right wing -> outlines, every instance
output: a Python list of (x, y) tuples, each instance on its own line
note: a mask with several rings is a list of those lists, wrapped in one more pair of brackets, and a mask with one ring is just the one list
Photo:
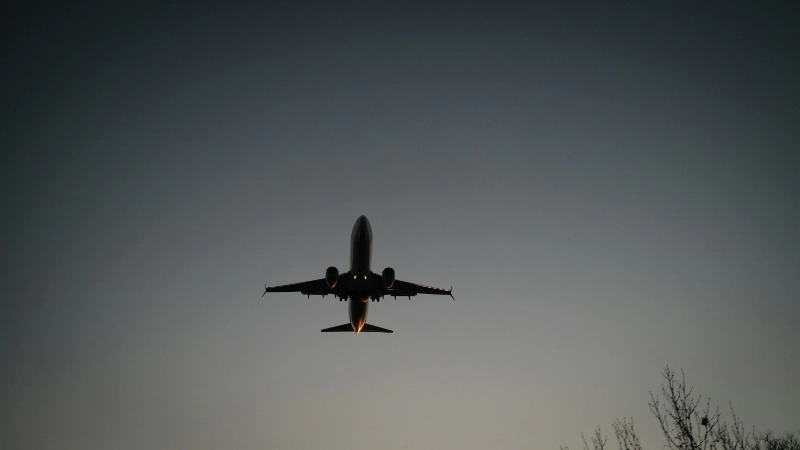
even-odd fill
[(325, 279), (321, 279), (273, 287), (265, 287), (265, 291), (262, 297), (268, 292), (299, 292), (304, 295), (310, 296), (311, 295), (326, 295), (330, 294), (335, 295), (336, 293), (333, 289), (329, 288)]

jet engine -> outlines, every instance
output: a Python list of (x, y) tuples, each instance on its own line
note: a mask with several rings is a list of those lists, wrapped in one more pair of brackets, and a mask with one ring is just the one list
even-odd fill
[(326, 282), (329, 288), (334, 288), (338, 282), (339, 272), (336, 267), (331, 266), (326, 270), (325, 277)]
[(395, 272), (392, 268), (386, 267), (382, 272), (382, 280), (384, 287), (388, 289), (392, 287), (395, 281)]

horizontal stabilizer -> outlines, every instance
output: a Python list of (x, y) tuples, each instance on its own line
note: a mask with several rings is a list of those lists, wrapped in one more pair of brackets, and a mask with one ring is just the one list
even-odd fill
[(364, 325), (361, 330), (361, 332), (373, 332), (390, 333), (394, 333), (392, 332), (394, 331), (383, 328), (368, 324), (364, 324)]
[(321, 332), (354, 332), (354, 331), (351, 324), (347, 323), (342, 325), (324, 329), (321, 330)]
[[(352, 325), (349, 323), (321, 330), (321, 332), (354, 332)], [(383, 328), (368, 324), (364, 324), (360, 332), (371, 332), (390, 333), (394, 331)]]

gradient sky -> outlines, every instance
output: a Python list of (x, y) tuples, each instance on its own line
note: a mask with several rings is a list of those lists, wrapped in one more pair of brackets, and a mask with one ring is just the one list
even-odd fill
[[(2, 220), (0, 336), (0, 449), (152, 449), (453, 449), (581, 447), (580, 434), (632, 415), (644, 445), (659, 449), (664, 441), (647, 404), (665, 365), (686, 371), (689, 383), (725, 410), (729, 400), (746, 425), (783, 433), (800, 425), (800, 60), (797, 9), (722, 8), (615, 6), (602, 2), (545, 8), (372, 8), (336, 5), (292, 7), (49, 7), (20, 2), (4, 7), (2, 32)], [(364, 213), (374, 231), (373, 271), (392, 266), (403, 280), (454, 289), (455, 299), (422, 296), (371, 304), (369, 323), (395, 330), (393, 335), (321, 334), (318, 330), (347, 322), (346, 306), (335, 299), (276, 293), (260, 298), (264, 286), (322, 278), (329, 264), (347, 271), (351, 226)]]

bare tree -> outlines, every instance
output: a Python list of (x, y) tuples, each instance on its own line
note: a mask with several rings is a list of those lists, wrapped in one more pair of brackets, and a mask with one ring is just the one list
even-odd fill
[[(782, 437), (776, 437), (769, 431), (757, 434), (754, 438), (754, 443), (751, 449), (754, 450), (800, 450), (800, 440), (793, 434), (788, 432)], [(800, 434), (800, 430), (798, 430), (798, 434)]]
[[(667, 445), (674, 450), (711, 450), (716, 449), (720, 415), (718, 409), (712, 412), (710, 406), (710, 398), (705, 402), (705, 406), (700, 409), (702, 396), (694, 398), (692, 394), (693, 389), (688, 387), (685, 380), (685, 374), (681, 370), (681, 379), (677, 380), (675, 372), (666, 367), (663, 373), (667, 385), (662, 385), (662, 393), (666, 401), (661, 403), (659, 397), (650, 393), (651, 401), (649, 405), (651, 410), (658, 420), (667, 441)], [(743, 449), (743, 447), (721, 447), (726, 450)], [(736, 440), (737, 445), (743, 442)]]
[[(680, 380), (669, 367), (665, 367), (662, 375), (665, 381), (661, 388), (662, 401), (661, 397), (651, 392), (649, 406), (656, 418), (667, 441), (665, 446), (673, 450), (800, 450), (800, 441), (794, 434), (788, 433), (782, 437), (776, 437), (769, 431), (761, 433), (746, 430), (742, 421), (735, 413), (731, 404), (729, 405), (733, 421), (730, 426), (722, 420), (718, 407), (712, 410), (710, 399), (703, 400), (702, 396), (694, 397), (692, 388), (688, 387), (682, 370)], [(613, 428), (620, 450), (642, 450), (639, 440), (635, 432), (632, 419), (624, 419), (613, 422)], [(598, 427), (591, 439), (593, 450), (603, 450), (607, 439)], [(585, 450), (592, 450), (582, 433)], [(566, 446), (560, 450), (569, 450)]]

